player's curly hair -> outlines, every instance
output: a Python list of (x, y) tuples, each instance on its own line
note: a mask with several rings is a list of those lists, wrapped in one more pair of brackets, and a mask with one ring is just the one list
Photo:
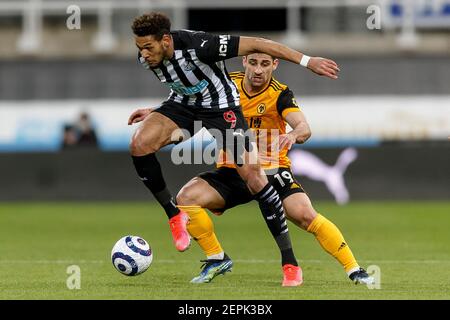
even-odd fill
[(142, 15), (136, 18), (133, 22), (132, 27), (133, 33), (137, 36), (145, 36), (152, 35), (157, 41), (161, 40), (164, 34), (170, 34), (171, 23), (169, 18), (165, 14), (157, 12), (150, 12)]

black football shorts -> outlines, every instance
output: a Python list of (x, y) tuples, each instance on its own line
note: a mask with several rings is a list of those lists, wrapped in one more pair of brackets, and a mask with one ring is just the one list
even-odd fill
[[(217, 212), (221, 212), (239, 205), (247, 203), (254, 200), (254, 196), (249, 191), (245, 182), (234, 168), (221, 167), (214, 170), (201, 173), (198, 176), (207, 182), (222, 196), (225, 201), (225, 208), (210, 208)], [(271, 174), (267, 175), (269, 182), (278, 192), (282, 201), (283, 200), (294, 193), (303, 193), (305, 192), (301, 185), (295, 179), (290, 169), (291, 168), (278, 168), (277, 172), (271, 172)]]
[[(245, 132), (248, 130), (248, 125), (243, 115), (240, 107), (236, 108), (216, 109), (197, 109), (178, 103), (170, 101), (164, 101), (160, 108), (153, 110), (167, 117), (176, 123), (179, 128), (187, 130), (191, 137), (203, 127), (207, 129), (213, 136), (216, 139), (218, 146), (235, 145), (234, 142), (235, 137), (230, 136), (230, 132), (234, 132), (238, 131)], [(201, 124), (197, 123), (194, 122), (201, 121)], [(231, 137), (233, 141), (230, 140)]]

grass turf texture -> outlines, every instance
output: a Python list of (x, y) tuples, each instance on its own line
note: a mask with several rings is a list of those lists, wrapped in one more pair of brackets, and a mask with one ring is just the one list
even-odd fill
[[(188, 282), (200, 271), (200, 259), (204, 258), (195, 241), (187, 252), (179, 253), (174, 248), (165, 215), (155, 203), (58, 203), (0, 204), (0, 299), (450, 299), (450, 234), (447, 229), (450, 224), (450, 202), (357, 202), (340, 207), (331, 203), (317, 202), (316, 209), (338, 225), (362, 266), (377, 265), (381, 268), (381, 290), (370, 290), (365, 286), (351, 284), (338, 262), (324, 252), (313, 236), (290, 224), (290, 230), (296, 254), (304, 273), (304, 283), (301, 287), (281, 288), (282, 275), (278, 251), (255, 203), (229, 210), (223, 217), (213, 217), (218, 235), (226, 251), (235, 262), (233, 272), (218, 277), (210, 284), (195, 285)], [(148, 271), (136, 277), (127, 277), (120, 274), (113, 268), (110, 258), (111, 248), (118, 239), (127, 234), (140, 235), (149, 242), (154, 252), (154, 260)], [(66, 270), (69, 265), (78, 265), (81, 269), (81, 290), (68, 290), (66, 286), (67, 275)]]

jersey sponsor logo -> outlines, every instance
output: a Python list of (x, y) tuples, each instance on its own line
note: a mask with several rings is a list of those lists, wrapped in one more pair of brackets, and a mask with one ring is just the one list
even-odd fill
[(249, 124), (249, 127), (252, 128), (260, 128), (262, 124), (262, 118), (260, 117), (251, 117), (250, 120), (247, 120), (247, 117), (246, 119)]
[(220, 35), (219, 38), (219, 56), (227, 57), (226, 56), (226, 55), (228, 48), (227, 49), (229, 38), (230, 40), (230, 35)]
[(257, 113), (259, 114), (263, 114), (266, 110), (266, 105), (263, 103), (261, 104), (257, 107)]
[(204, 79), (194, 86), (188, 87), (184, 86), (183, 84), (179, 82), (167, 83), (172, 90), (178, 94), (183, 95), (193, 95), (200, 92), (205, 89), (208, 85), (209, 84), (207, 80)]

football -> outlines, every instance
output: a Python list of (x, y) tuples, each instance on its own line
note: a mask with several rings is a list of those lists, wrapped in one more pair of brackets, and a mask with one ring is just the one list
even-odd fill
[(148, 243), (142, 237), (128, 235), (117, 241), (112, 250), (111, 256), (113, 264), (117, 271), (127, 276), (133, 276), (138, 275), (146, 271), (152, 263), (153, 257), (152, 251)]

